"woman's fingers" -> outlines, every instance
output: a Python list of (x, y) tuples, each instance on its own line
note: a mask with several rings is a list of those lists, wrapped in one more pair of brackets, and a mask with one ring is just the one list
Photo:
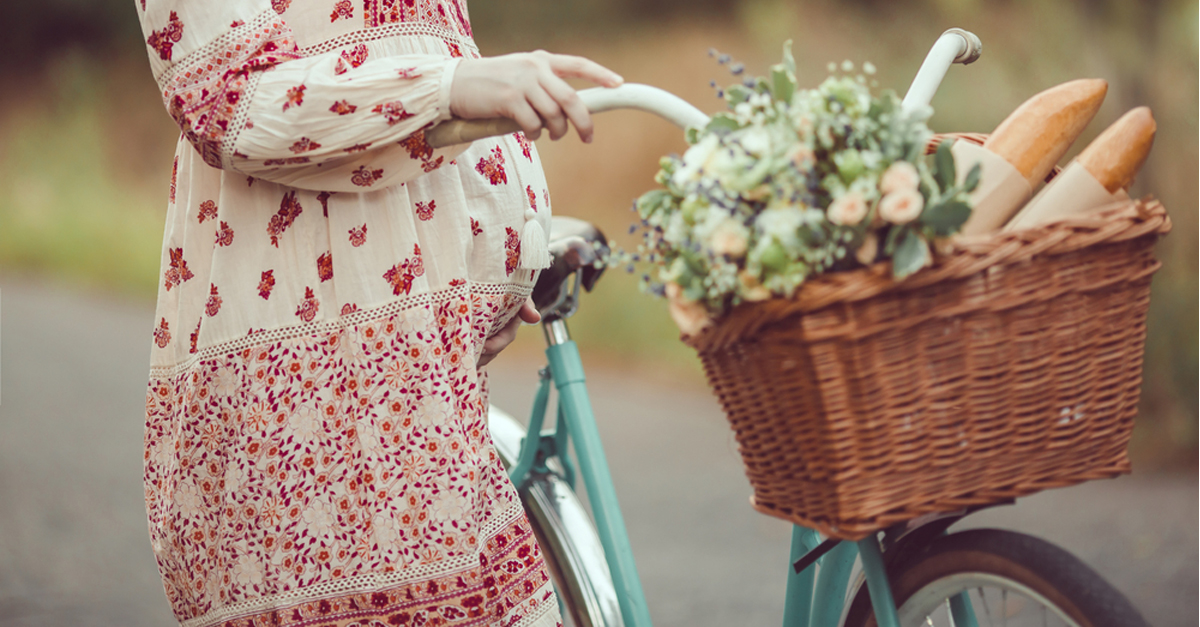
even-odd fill
[(623, 84), (623, 78), (616, 73), (595, 62), (585, 58), (571, 55), (565, 55), (551, 54), (548, 61), (555, 74), (561, 77), (577, 78), (584, 79), (605, 87), (616, 87)]
[(507, 116), (516, 121), (526, 136), (530, 140), (536, 140), (540, 135), (541, 130), (543, 126), (543, 120), (539, 113), (532, 107), (528, 101), (513, 102), (511, 108)]
[(541, 78), (540, 85), (556, 102), (560, 109), (575, 127), (581, 140), (585, 143), (591, 143), (594, 130), (590, 112), (574, 90), (564, 81), (553, 73), (547, 72)]
[(551, 139), (556, 140), (565, 135), (569, 129), (560, 104), (545, 90), (540, 87), (530, 90), (527, 95), (527, 100), (540, 117), (545, 128), (549, 130)]
[(527, 299), (518, 312), (518, 316), (524, 323), (532, 324), (540, 322), (541, 318), (540, 314), (537, 311), (531, 298), (527, 298)]

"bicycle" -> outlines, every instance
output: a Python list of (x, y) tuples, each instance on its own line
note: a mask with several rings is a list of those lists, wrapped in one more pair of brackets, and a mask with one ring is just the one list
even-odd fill
[[(854, 542), (822, 537), (814, 530), (793, 526), (784, 614), (785, 627), (948, 624), (960, 627), (986, 624), (1061, 624), (1081, 626), (1145, 625), (1139, 613), (1118, 591), (1076, 558), (1053, 544), (1019, 533), (988, 528), (948, 533), (950, 525), (990, 505), (919, 517)], [(555, 217), (550, 230), (552, 266), (542, 272), (533, 293), (547, 344), (547, 365), (539, 371), (539, 382), (527, 427), (497, 407), (488, 410), (493, 443), (518, 490), (562, 604), (564, 618), (580, 626), (650, 626), (650, 618), (590, 402), (580, 355), (565, 322), (579, 308), (581, 288), (589, 292), (602, 275), (607, 240), (595, 226), (573, 218)], [(906, 107), (926, 105), (952, 62), (972, 62), (980, 50), (977, 37), (953, 28), (934, 45), (903, 102)], [(698, 124), (703, 114), (674, 97), (644, 86), (628, 85), (617, 90), (579, 92), (593, 112), (626, 106), (652, 111), (685, 126)], [(460, 125), (434, 144), (466, 141), (511, 130), (504, 120)], [(543, 429), (552, 384), (559, 394), (553, 427)], [(577, 476), (583, 479), (594, 516), (589, 516), (576, 492)], [(579, 468), (566, 453), (573, 442)]]

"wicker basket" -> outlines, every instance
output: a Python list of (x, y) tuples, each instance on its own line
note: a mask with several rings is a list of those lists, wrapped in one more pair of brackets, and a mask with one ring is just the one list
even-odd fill
[(889, 263), (849, 272), (829, 274), (805, 283), (795, 297), (741, 305), (700, 335), (683, 339), (699, 352), (707, 377), (735, 430), (757, 510), (849, 540), (926, 513), (959, 509), (1129, 472), (1126, 450), (1138, 406), (1151, 275), (1162, 265), (1154, 257), (1154, 245), (1171, 224), (1160, 203), (1144, 199), (1098, 213), (1029, 230), (956, 241), (935, 265), (898, 282), (891, 279)]

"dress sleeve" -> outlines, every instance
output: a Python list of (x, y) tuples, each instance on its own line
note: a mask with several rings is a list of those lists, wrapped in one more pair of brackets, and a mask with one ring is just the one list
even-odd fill
[(364, 43), (338, 53), (304, 57), (284, 17), (264, 0), (253, 2), (178, 0), (143, 0), (142, 23), (155, 75), (168, 112), (208, 165), (299, 188), (327, 191), (363, 192), (409, 181), (456, 157), (466, 146), (435, 151), (425, 142), (423, 129), (449, 118), (449, 87), (459, 59), (446, 55), (422, 54), (373, 57)]

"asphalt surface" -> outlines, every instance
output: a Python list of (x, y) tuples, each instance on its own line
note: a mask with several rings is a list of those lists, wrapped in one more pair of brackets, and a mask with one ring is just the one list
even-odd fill
[[(142, 413), (153, 310), (148, 306), (11, 279), (0, 279), (0, 627), (52, 626), (143, 627), (173, 624), (148, 542), (141, 487)], [(756, 513), (747, 505), (748, 489), (733, 440), (711, 395), (699, 387), (663, 387), (627, 372), (591, 368), (590, 389), (653, 617), (659, 626), (779, 625), (790, 532), (788, 524)], [(1039, 535), (1074, 552), (1132, 599), (1154, 626), (1198, 625), (1198, 484), (1194, 476), (1135, 476), (1046, 492), (968, 518), (970, 526), (996, 526)], [(538, 364), (504, 356), (492, 364), (492, 401), (518, 415), (525, 415)]]

